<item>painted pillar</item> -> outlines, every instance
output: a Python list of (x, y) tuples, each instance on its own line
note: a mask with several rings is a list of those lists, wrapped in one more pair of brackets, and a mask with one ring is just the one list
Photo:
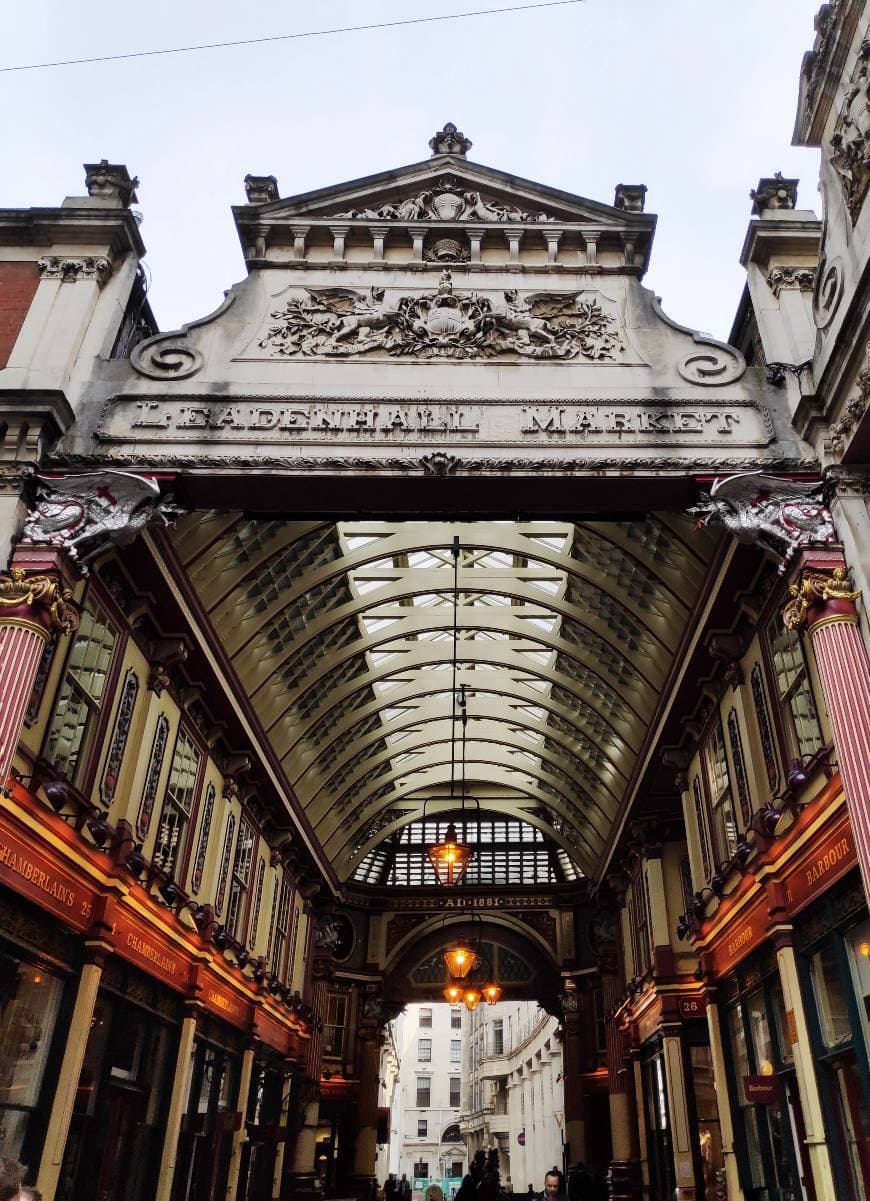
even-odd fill
[[(281, 1193), (286, 1146), (286, 1135), (277, 1142), (274, 1164), (272, 1187), (272, 1197), (280, 1197)], [(288, 1076), (284, 1078), (279, 1120), (279, 1125), (282, 1131), (286, 1131), (289, 1120), (291, 1083), (292, 1077)]]
[(822, 1102), (814, 1069), (809, 1030), (790, 928), (780, 927), (773, 936), (786, 1013), (791, 1019), (786, 1023), (795, 1039), (792, 1049), (805, 1130), (805, 1140), (811, 1167), (817, 1201), (835, 1201), (836, 1194), (833, 1181), (833, 1171), (826, 1139)]
[(234, 1132), (233, 1136), (225, 1195), (225, 1201), (232, 1201), (235, 1196), (238, 1184), (243, 1147), (248, 1140), (245, 1118), (247, 1110), (254, 1059), (254, 1047), (246, 1047), (242, 1056), (238, 1097), (236, 1108), (241, 1117), (240, 1128)]
[(734, 1135), (727, 1078), (726, 1061), (719, 1010), (715, 998), (715, 987), (708, 984), (706, 992), (707, 1002), (706, 1009), (713, 1074), (719, 1114), (727, 1198), (736, 1198), (741, 1195), (738, 1166), (734, 1145)]
[(851, 819), (866, 896), (870, 897), (870, 659), (858, 622), (856, 603), (859, 594), (851, 589), (846, 568), (840, 563), (833, 566), (832, 557), (819, 555), (824, 568), (805, 567), (790, 588), (791, 598), (784, 610), (785, 625), (790, 629), (798, 630), (805, 626), (811, 639), (831, 724), (847, 807)]
[[(611, 1132), (612, 1156), (607, 1178), (609, 1196), (615, 1201), (629, 1201), (639, 1195), (640, 1181), (634, 1146), (635, 1142), (628, 1086), (628, 1066), (626, 1060), (625, 1035), (613, 1015), (621, 1000), (621, 979), (618, 944), (614, 943), (601, 950), (599, 957), (599, 968), (602, 984), (602, 1002), (606, 1023), (608, 1086)], [(616, 926), (614, 922), (611, 933), (616, 934)]]
[(58, 555), (51, 551), (32, 559), (26, 547), (15, 554), (10, 572), (0, 577), (0, 787), (5, 786), (21, 732), (27, 707), (45, 645), (54, 631), (72, 634), (78, 627), (78, 614), (72, 603), (68, 575), (61, 573)]
[(564, 1034), (563, 1057), (565, 1124), (565, 1140), (568, 1145), (568, 1158), (571, 1163), (586, 1160), (586, 1139), (581, 1072), (581, 1016), (578, 1009), (577, 993), (565, 993), (563, 997), (564, 1013), (563, 1024)]
[(187, 1011), (182, 1022), (163, 1144), (157, 1188), (154, 1201), (170, 1201), (177, 1158), (182, 1119), (184, 1115), (189, 1085), (190, 1067), (196, 1029), (196, 1011)]
[(54, 1201), (58, 1183), (88, 1039), (93, 1019), (96, 1000), (102, 974), (103, 951), (99, 948), (92, 952), (92, 961), (85, 963), (82, 968), (58, 1081), (49, 1117), (43, 1153), (36, 1186), (44, 1201)]
[(360, 1194), (371, 1194), (374, 1182), (377, 1151), (377, 1130), (380, 1060), (380, 1045), (379, 1032), (373, 1031), (359, 1038), (359, 1086), (357, 1112), (357, 1129), (354, 1153), (353, 1169), (354, 1181)]
[(689, 1121), (687, 1089), (688, 1085), (684, 1071), (682, 1034), (668, 1032), (665, 1027), (662, 1039), (673, 1157), (676, 1182), (675, 1201), (694, 1201), (696, 1194), (694, 1155), (696, 1133)]

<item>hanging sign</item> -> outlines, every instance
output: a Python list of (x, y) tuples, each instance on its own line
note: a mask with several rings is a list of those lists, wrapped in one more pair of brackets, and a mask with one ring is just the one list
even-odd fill
[(524, 1147), (526, 1144), (526, 1135), (524, 1130), (519, 1132), (517, 1137), (519, 1145)]

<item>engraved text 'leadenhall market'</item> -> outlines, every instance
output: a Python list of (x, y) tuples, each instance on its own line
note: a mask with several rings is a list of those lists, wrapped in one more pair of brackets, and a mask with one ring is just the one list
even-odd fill
[(173, 441), (268, 442), (348, 439), (365, 442), (397, 442), (411, 436), (431, 440), (442, 438), (498, 443), (542, 441), (689, 443), (767, 445), (773, 436), (763, 413), (753, 404), (730, 402), (653, 406), (638, 401), (522, 404), (506, 401), (472, 404), (441, 402), (364, 402), (222, 404), (217, 402), (173, 403), (120, 399), (113, 404), (97, 435), (104, 441)]

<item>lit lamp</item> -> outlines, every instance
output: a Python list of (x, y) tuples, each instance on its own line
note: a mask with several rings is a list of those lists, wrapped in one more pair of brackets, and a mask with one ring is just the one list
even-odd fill
[(458, 884), (473, 856), (472, 848), (458, 841), (455, 825), (451, 821), (446, 830), (444, 841), (428, 848), (427, 853), (440, 884), (448, 886)]
[(470, 1011), (474, 1011), (477, 1007), (481, 999), (481, 991), (474, 986), (470, 986), (464, 990), (463, 1001), (466, 1007)]
[(477, 963), (477, 957), (475, 953), (467, 943), (460, 940), (457, 944), (443, 953), (443, 958), (452, 978), (463, 980)]
[(501, 986), (494, 982), (485, 985), (482, 990), (482, 995), (487, 1004), (494, 1005), (500, 1000), (502, 994), (502, 990)]
[(451, 1004), (457, 1004), (462, 1001), (464, 993), (463, 987), (455, 981), (452, 981), (443, 991), (444, 1000)]

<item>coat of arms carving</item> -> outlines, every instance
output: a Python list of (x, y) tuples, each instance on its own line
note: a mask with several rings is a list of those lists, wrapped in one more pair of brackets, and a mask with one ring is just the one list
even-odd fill
[(450, 270), (443, 271), (436, 291), (393, 299), (376, 286), (364, 294), (343, 288), (307, 289), (304, 296), (292, 296), (283, 308), (270, 313), (272, 323), (258, 345), (280, 356), (354, 357), (377, 351), (394, 356), (467, 359), (515, 354), (526, 358), (613, 361), (624, 348), (616, 319), (602, 308), (598, 300), (582, 293), (536, 293), (524, 298), (515, 290), (503, 291), (501, 304), (479, 293), (455, 291)]

